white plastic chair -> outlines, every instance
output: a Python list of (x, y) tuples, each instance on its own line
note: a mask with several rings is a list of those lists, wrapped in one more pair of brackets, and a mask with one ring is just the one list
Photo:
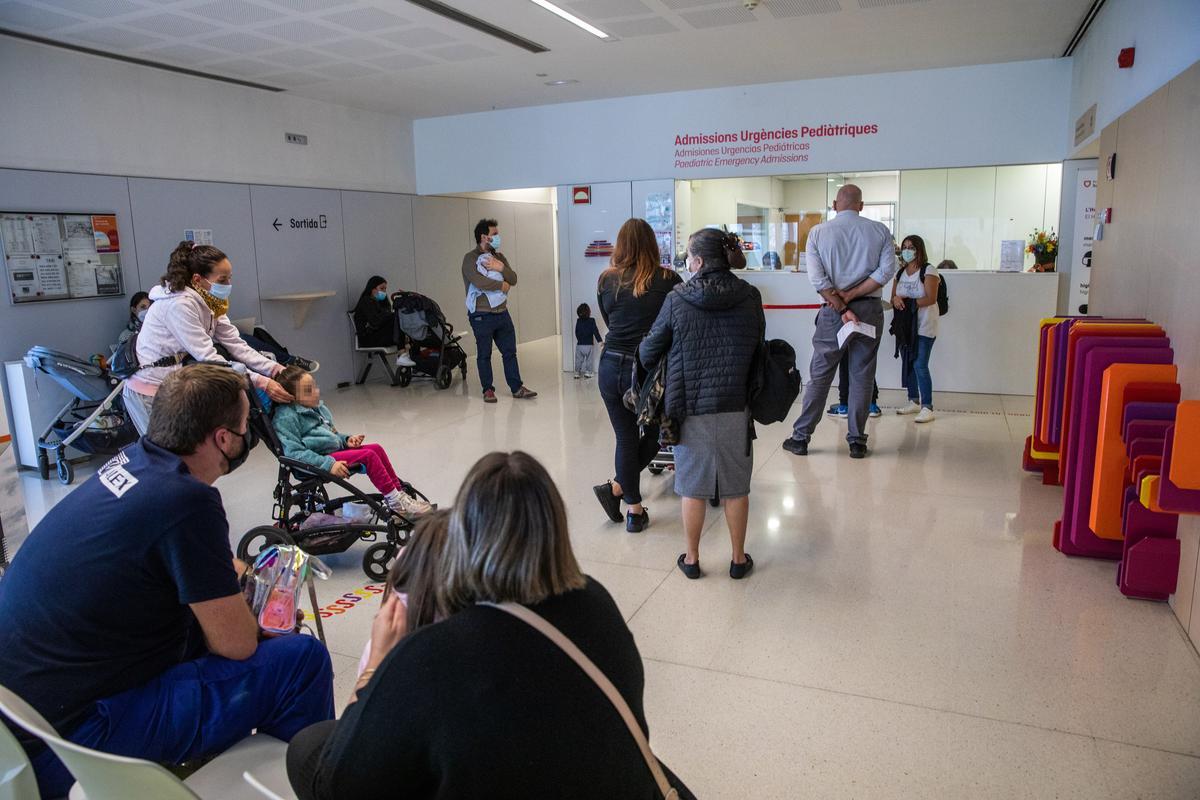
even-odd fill
[(24, 750), (18, 741), (4, 724), (0, 721), (0, 800), (40, 800), (35, 774)]
[(362, 346), (359, 340), (353, 312), (347, 312), (354, 338), (354, 352), (368, 354), (365, 365), (355, 384), (364, 384), (372, 366), (374, 358), (378, 358), (388, 375), (391, 385), (396, 386), (400, 381), (400, 372), (394, 365), (395, 358), (399, 355), (399, 348), (392, 346)]
[(211, 761), (183, 782), (158, 763), (100, 752), (64, 740), (39, 713), (13, 692), (0, 685), (0, 711), (21, 728), (45, 741), (78, 781), (70, 795), (71, 800), (127, 800), (131, 798), (153, 798), (157, 800), (257, 800), (261, 795), (241, 777), (250, 770), (265, 777), (274, 786), (287, 787), (285, 762), (286, 744), (263, 733), (249, 737)]

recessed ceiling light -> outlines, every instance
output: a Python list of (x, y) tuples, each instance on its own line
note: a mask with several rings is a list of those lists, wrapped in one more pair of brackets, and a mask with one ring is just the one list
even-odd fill
[(561, 8), (548, 0), (529, 0), (533, 3), (601, 39), (605, 39), (610, 38), (608, 34)]
[(535, 76), (541, 78), (548, 77), (548, 73), (536, 73)]
[(547, 81), (544, 85), (551, 86), (561, 86), (580, 83), (575, 79), (569, 79), (563, 80), (559, 80)]

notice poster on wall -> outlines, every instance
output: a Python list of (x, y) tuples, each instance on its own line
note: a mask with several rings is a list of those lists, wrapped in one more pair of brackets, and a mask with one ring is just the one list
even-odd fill
[(14, 304), (52, 300), (114, 296), (123, 294), (120, 260), (120, 245), (116, 215), (109, 214), (53, 214), (14, 212), (0, 212), (0, 246), (10, 290), (10, 301)]
[(1071, 290), (1069, 303), (1067, 307), (1069, 314), (1087, 314), (1090, 285), (1091, 262), (1094, 241), (1093, 236), (1096, 219), (1096, 188), (1098, 173), (1094, 168), (1090, 170), (1079, 170), (1076, 174), (1075, 219), (1071, 254), (1073, 261), (1070, 268)]
[(1025, 254), (1025, 240), (1001, 240), (1000, 245), (1000, 272), (1019, 272), (1023, 269)]
[(673, 207), (674, 201), (673, 192), (653, 192), (646, 196), (645, 219), (654, 231), (660, 252), (660, 264), (670, 269), (674, 253), (673, 238), (673, 228), (674, 220)]

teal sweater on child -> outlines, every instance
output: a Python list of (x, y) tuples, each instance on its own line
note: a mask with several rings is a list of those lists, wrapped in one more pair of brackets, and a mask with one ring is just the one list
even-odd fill
[(331, 413), (321, 401), (314, 409), (296, 403), (277, 406), (274, 413), (273, 424), (283, 447), (285, 456), (328, 471), (332, 469), (335, 460), (328, 454), (347, 449), (347, 437), (337, 432), (334, 426)]

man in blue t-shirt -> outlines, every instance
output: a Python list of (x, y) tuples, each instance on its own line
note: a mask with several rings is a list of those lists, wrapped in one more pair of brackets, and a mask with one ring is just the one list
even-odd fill
[[(0, 586), (0, 683), (24, 698), (70, 741), (102, 751), (171, 764), (220, 753), (256, 729), (287, 741), (305, 726), (334, 717), (330, 656), (319, 640), (299, 635), (260, 640), (257, 623), (239, 590), (239, 574), (246, 567), (232, 557), (222, 499), (212, 483), (242, 464), (256, 442), (249, 428), (245, 379), (226, 367), (200, 364), (183, 368), (163, 382), (156, 395), (146, 437), (117, 455), (49, 512), (20, 548)], [(72, 781), (66, 769), (49, 750), (25, 738), (43, 796), (64, 796)]]

